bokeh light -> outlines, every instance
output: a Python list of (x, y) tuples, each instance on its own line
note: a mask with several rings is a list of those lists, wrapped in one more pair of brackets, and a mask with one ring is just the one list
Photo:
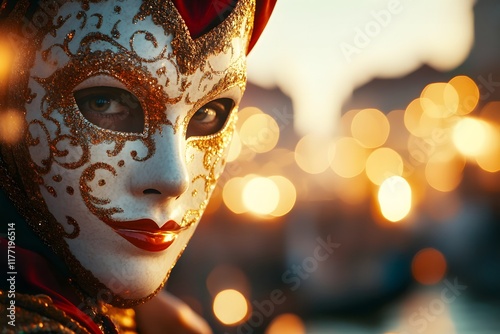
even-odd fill
[(433, 118), (446, 118), (456, 114), (458, 109), (459, 101), (459, 96), (453, 85), (446, 83), (431, 83), (425, 87), (421, 94), (420, 102), (425, 114)]
[(390, 129), (390, 124), (385, 115), (377, 109), (363, 109), (356, 114), (352, 120), (351, 129), (352, 136), (360, 142), (364, 147), (371, 148), (375, 148), (384, 144), (388, 137)]
[(424, 285), (432, 285), (437, 283), (441, 281), (446, 273), (447, 267), (446, 259), (442, 253), (436, 249), (432, 248), (426, 248), (419, 251), (414, 257), (412, 261), (412, 274), (415, 280), (420, 283)]
[(486, 150), (488, 126), (486, 122), (472, 117), (465, 117), (456, 124), (453, 129), (453, 141), (457, 149), (463, 154), (467, 156), (474, 156), (482, 154)]
[(427, 163), (425, 169), (425, 176), (428, 183), (432, 188), (442, 192), (449, 192), (455, 190), (462, 180), (465, 163), (464, 158), (456, 154), (451, 155), (447, 152), (443, 154), (436, 154), (431, 157)]
[(388, 220), (394, 222), (400, 221), (407, 216), (411, 209), (412, 203), (412, 191), (408, 182), (403, 178), (399, 176), (393, 176), (386, 179), (381, 185), (378, 192), (378, 200), (382, 215)]
[(372, 152), (369, 156), (366, 162), (366, 173), (370, 181), (377, 185), (381, 185), (383, 181), (392, 176), (401, 176), (403, 172), (404, 165), (401, 156), (395, 151), (389, 148), (380, 148)]
[(482, 109), (480, 114), (480, 118), (485, 121), (494, 126), (499, 127), (500, 125), (500, 101), (494, 101), (487, 103)]
[(332, 154), (332, 148), (328, 139), (311, 135), (307, 135), (300, 139), (295, 148), (295, 159), (298, 166), (307, 173), (312, 174), (318, 174), (323, 172), (329, 167)]
[(449, 84), (452, 85), (458, 94), (459, 99), (459, 103), (457, 111), (457, 115), (464, 115), (468, 114), (473, 111), (476, 107), (479, 101), (480, 97), (480, 92), (478, 87), (474, 81), (470, 78), (466, 76), (456, 76), (449, 81)]
[(247, 209), (244, 204), (241, 194), (243, 189), (245, 185), (245, 181), (243, 177), (236, 177), (227, 181), (224, 186), (222, 194), (223, 200), (226, 206), (233, 212), (237, 214), (241, 214), (247, 211)]
[[(6, 80), (9, 73), (11, 69), (12, 63), (13, 54), (12, 53), (12, 49), (9, 45), (9, 42), (5, 40), (0, 40), (0, 84)], [(4, 37), (5, 36), (0, 36), (0, 37)]]
[(495, 172), (500, 171), (500, 127), (496, 127), (489, 125), (486, 128), (485, 136), (487, 144), (481, 152), (481, 153), (475, 155), (475, 158), (478, 165), (484, 170), (491, 173)]
[(353, 109), (346, 112), (341, 116), (340, 125), (341, 135), (346, 136), (352, 136), (351, 127), (352, 122), (354, 118), (362, 109)]
[(8, 110), (0, 113), (0, 141), (5, 143), (12, 144), (16, 143), (21, 137), (23, 133), (23, 119), (20, 112), (13, 110)]
[(278, 206), (280, 198), (280, 192), (278, 186), (271, 179), (263, 177), (254, 177), (247, 182), (243, 188), (242, 197), (244, 206), (251, 212), (262, 215), (267, 215), (273, 212)]
[(218, 320), (224, 324), (229, 325), (235, 325), (243, 321), (247, 315), (249, 310), (248, 302), (242, 293), (236, 290), (232, 289), (227, 289), (218, 293), (214, 299), (213, 304), (213, 309), (214, 313)]
[(263, 153), (268, 152), (274, 148), (278, 142), (280, 133), (279, 127), (274, 118), (266, 114), (255, 114), (247, 118), (242, 124), (239, 130), (239, 135), (243, 144), (256, 153)]
[(228, 154), (225, 161), (230, 162), (235, 161), (239, 156), (242, 150), (242, 145), (240, 137), (238, 131), (235, 131), (231, 142), (229, 147)]
[(242, 125), (244, 124), (247, 119), (254, 115), (259, 115), (265, 113), (263, 111), (256, 107), (246, 107), (238, 111), (238, 119), (236, 127), (237, 127), (238, 131), (240, 130)]
[(306, 334), (306, 329), (304, 323), (300, 317), (294, 314), (289, 313), (285, 313), (280, 315), (273, 319), (269, 326), (266, 330), (265, 334)]
[(331, 167), (335, 173), (342, 177), (349, 178), (356, 176), (363, 172), (365, 168), (365, 164), (368, 156), (368, 150), (361, 145), (359, 141), (351, 137), (342, 137), (335, 144), (333, 158), (331, 162)]
[(500, 101), (493, 101), (485, 105), (482, 109), (480, 115), (480, 119), (486, 123), (486, 144), (483, 152), (475, 156), (477, 164), (484, 170), (491, 173), (500, 171)]
[(420, 137), (424, 137), (432, 135), (433, 130), (439, 127), (441, 123), (440, 119), (432, 117), (425, 113), (421, 103), (422, 99), (419, 98), (412, 101), (407, 107), (405, 111), (404, 119), (404, 123), (409, 132), (415, 136)]
[(296, 191), (295, 187), (291, 181), (286, 178), (282, 176), (276, 175), (278, 176), (271, 176), (269, 179), (273, 181), (277, 185), (280, 194), (278, 203), (276, 207), (270, 214), (273, 216), (278, 217), (286, 215), (294, 206), (296, 202)]

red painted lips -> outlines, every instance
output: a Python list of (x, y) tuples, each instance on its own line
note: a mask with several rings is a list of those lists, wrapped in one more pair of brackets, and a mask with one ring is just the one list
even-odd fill
[(167, 249), (175, 240), (178, 234), (182, 229), (175, 221), (171, 220), (167, 222), (160, 228), (153, 220), (147, 219), (140, 219), (142, 220), (119, 222), (113, 222), (109, 224), (118, 234), (135, 246), (141, 249), (152, 252), (158, 252)]

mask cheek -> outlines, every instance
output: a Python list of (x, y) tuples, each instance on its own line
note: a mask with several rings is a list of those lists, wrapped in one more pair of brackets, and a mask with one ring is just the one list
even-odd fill
[[(199, 219), (204, 210), (222, 172), (223, 172), (229, 148), (229, 144), (232, 138), (234, 131), (235, 116), (231, 116), (228, 125), (220, 132), (215, 135), (207, 137), (202, 137), (190, 139), (187, 146), (186, 155), (187, 166), (191, 174), (191, 185), (189, 190), (185, 195), (191, 197), (193, 209), (198, 207), (196, 215)], [(197, 210), (188, 210), (183, 220), (183, 225), (193, 223), (195, 217), (192, 212)]]

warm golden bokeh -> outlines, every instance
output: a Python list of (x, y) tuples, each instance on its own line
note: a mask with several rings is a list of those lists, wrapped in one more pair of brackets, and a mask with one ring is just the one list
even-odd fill
[(278, 143), (280, 132), (279, 127), (275, 120), (270, 116), (266, 114), (254, 114), (243, 121), (239, 130), (239, 135), (243, 144), (256, 153), (263, 153), (268, 152), (275, 148), (276, 144)]
[(351, 130), (352, 136), (360, 142), (365, 148), (374, 148), (382, 146), (386, 141), (389, 135), (390, 129), (390, 124), (385, 115), (377, 109), (363, 109), (354, 116), (351, 125)]
[(453, 85), (446, 83), (431, 83), (425, 87), (420, 96), (420, 103), (426, 115), (433, 118), (446, 118), (456, 114), (459, 106), (459, 96)]
[(23, 119), (21, 113), (14, 110), (8, 110), (0, 113), (0, 141), (10, 144), (16, 143), (19, 139), (20, 140), (23, 134)]
[(238, 114), (237, 129), (240, 130), (242, 125), (243, 125), (248, 118), (254, 115), (259, 115), (264, 114), (264, 112), (258, 108), (254, 107), (246, 107), (238, 111)]
[(261, 177), (254, 177), (245, 183), (242, 194), (243, 203), (247, 210), (260, 215), (267, 215), (276, 210), (280, 201), (280, 192), (278, 187), (274, 181), (269, 178)]
[(443, 254), (439, 251), (433, 248), (426, 248), (419, 251), (414, 257), (412, 261), (412, 274), (415, 280), (421, 284), (426, 285), (433, 285), (439, 283), (444, 277), (446, 273), (447, 269), (447, 263), (445, 258)]
[(10, 46), (8, 41), (4, 40), (1, 39), (1, 38), (5, 36), (0, 36), (0, 38), (0, 87), (2, 82), (6, 82), (6, 81), (11, 69), (11, 64), (13, 57), (12, 53), (12, 49)]
[[(476, 109), (480, 99), (478, 85), (467, 76), (456, 76), (447, 83), (442, 82), (432, 83), (426, 86), (419, 97), (410, 102), (404, 110), (394, 110), (386, 115), (377, 109), (369, 108), (349, 110), (341, 117), (336, 139), (310, 134), (300, 138), (293, 151), (285, 148), (275, 148), (279, 137), (279, 126), (274, 119), (256, 108), (244, 108), (240, 112), (234, 144), (231, 148), (228, 160), (232, 178), (225, 183), (222, 193), (222, 198), (226, 206), (235, 213), (253, 213), (267, 219), (285, 216), (301, 201), (310, 201), (338, 199), (351, 205), (361, 205), (374, 195), (375, 185), (380, 212), (375, 208), (372, 214), (378, 220), (399, 221), (406, 218), (412, 209), (426, 210), (429, 193), (451, 194), (461, 184), (465, 164), (476, 164), (484, 171), (494, 173), (500, 170), (500, 102), (488, 102), (479, 113)], [(259, 137), (259, 131), (276, 135)], [(432, 215), (436, 217), (441, 216), (432, 209)], [(249, 174), (255, 172), (266, 177)], [(247, 174), (244, 178), (233, 176)], [(243, 171), (239, 175), (234, 170)]]
[(449, 81), (449, 84), (452, 85), (458, 94), (459, 98), (459, 103), (457, 111), (457, 115), (464, 115), (468, 114), (473, 111), (476, 107), (479, 101), (480, 97), (480, 92), (478, 87), (474, 81), (470, 78), (466, 76), (456, 76)]
[(432, 188), (442, 192), (449, 192), (455, 190), (462, 180), (465, 163), (465, 159), (459, 155), (451, 155), (447, 154), (443, 155), (436, 154), (430, 158), (425, 167), (425, 176), (428, 183)]
[(473, 157), (482, 154), (487, 151), (488, 140), (487, 135), (489, 132), (489, 127), (487, 123), (476, 118), (468, 117), (464, 117), (453, 127), (453, 141), (456, 147), (463, 155)]
[(235, 325), (240, 323), (245, 320), (249, 311), (249, 306), (247, 301), (244, 295), (240, 292), (236, 290), (232, 289), (227, 289), (218, 293), (215, 297), (213, 303), (213, 311), (218, 320), (222, 323), (226, 325)]
[(363, 172), (364, 170), (369, 151), (361, 145), (359, 141), (351, 137), (342, 137), (335, 144), (334, 154), (331, 163), (331, 167), (335, 173), (342, 177), (349, 178), (356, 176)]
[(419, 98), (412, 101), (407, 107), (405, 111), (404, 123), (408, 131), (415, 136), (419, 137), (423, 137), (430, 136), (434, 129), (438, 128), (441, 124), (441, 120), (437, 118), (432, 117), (425, 113), (422, 104), (422, 99)]
[(480, 113), (480, 118), (485, 121), (492, 125), (499, 127), (500, 127), (500, 101), (494, 101), (487, 103), (482, 109)]
[(487, 144), (484, 150), (480, 154), (476, 154), (475, 157), (477, 164), (484, 170), (488, 172), (492, 173), (500, 171), (500, 127), (487, 126), (486, 137)]
[(300, 139), (295, 148), (295, 159), (298, 166), (307, 173), (312, 174), (318, 174), (323, 172), (329, 167), (331, 159), (333, 147), (328, 139), (323, 138), (312, 135), (307, 135)]
[(289, 313), (285, 313), (280, 315), (273, 319), (269, 326), (266, 330), (265, 334), (306, 334), (306, 329), (304, 323), (300, 317), (294, 314)]
[(231, 162), (237, 160), (242, 150), (242, 144), (238, 131), (235, 131), (233, 137), (233, 138), (229, 147), (228, 156), (227, 154), (226, 160), (227, 162)]
[(362, 109), (353, 109), (346, 112), (341, 116), (340, 127), (340, 135), (347, 136), (352, 136), (351, 127), (352, 122), (354, 118), (361, 110)]
[(381, 185), (383, 181), (392, 176), (401, 176), (403, 173), (403, 161), (400, 155), (395, 151), (389, 148), (380, 148), (372, 152), (369, 156), (366, 162), (366, 169), (365, 171), (370, 181), (376, 185)]
[(388, 220), (394, 222), (400, 221), (408, 215), (412, 206), (412, 191), (408, 182), (403, 178), (399, 176), (393, 176), (386, 179), (381, 185), (378, 192), (378, 201), (382, 215)]
[(283, 216), (290, 212), (295, 205), (297, 196), (295, 187), (291, 181), (286, 178), (282, 176), (276, 175), (278, 176), (271, 176), (269, 179), (274, 182), (277, 186), (280, 194), (278, 203), (276, 207), (270, 214), (273, 216), (278, 217)]
[(246, 212), (247, 210), (243, 202), (241, 194), (243, 189), (245, 185), (245, 181), (243, 177), (236, 177), (227, 181), (224, 186), (222, 196), (225, 204), (233, 213), (240, 214)]

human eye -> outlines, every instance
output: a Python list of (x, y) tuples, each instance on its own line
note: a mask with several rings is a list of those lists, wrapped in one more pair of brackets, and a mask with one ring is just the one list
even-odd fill
[(112, 87), (99, 86), (81, 89), (74, 92), (74, 99), (82, 115), (90, 122), (101, 128), (116, 131), (124, 132), (141, 133), (144, 127), (144, 113), (140, 103), (136, 97), (131, 93), (123, 89)]
[(205, 136), (217, 133), (224, 125), (229, 115), (235, 104), (233, 100), (228, 98), (222, 98), (220, 99), (214, 100), (204, 105), (194, 113), (189, 122), (187, 132), (187, 138), (194, 136)]

